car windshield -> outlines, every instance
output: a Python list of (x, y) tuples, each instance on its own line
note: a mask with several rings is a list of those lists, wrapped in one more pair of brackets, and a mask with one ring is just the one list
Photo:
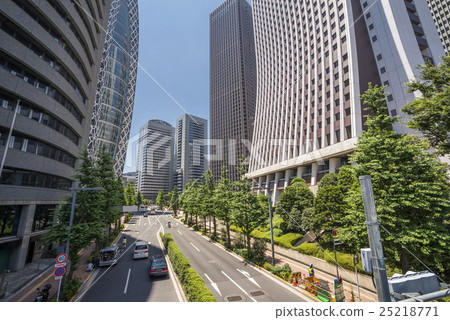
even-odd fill
[(146, 250), (147, 248), (147, 246), (145, 245), (137, 245), (135, 248), (136, 252), (138, 250)]
[(153, 262), (152, 267), (153, 268), (161, 268), (166, 267), (166, 264), (164, 260), (157, 260)]

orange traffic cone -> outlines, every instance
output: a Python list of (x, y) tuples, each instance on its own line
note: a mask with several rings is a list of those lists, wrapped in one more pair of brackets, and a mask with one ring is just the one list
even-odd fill
[(293, 278), (293, 286), (297, 286), (297, 283), (295, 275)]

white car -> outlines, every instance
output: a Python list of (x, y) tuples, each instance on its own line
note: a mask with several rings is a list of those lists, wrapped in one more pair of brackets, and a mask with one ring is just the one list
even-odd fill
[(148, 253), (149, 250), (147, 242), (139, 241), (137, 242), (136, 242), (133, 254), (133, 259), (146, 258), (148, 258), (149, 254)]

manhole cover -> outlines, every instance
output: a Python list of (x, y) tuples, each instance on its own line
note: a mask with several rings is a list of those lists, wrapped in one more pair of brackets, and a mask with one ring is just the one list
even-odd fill
[(226, 298), (229, 302), (242, 301), (242, 297), (240, 296), (230, 296)]
[(210, 260), (207, 262), (211, 263), (214, 263), (214, 260)]
[(254, 292), (250, 292), (250, 295), (253, 296), (261, 296), (265, 294), (264, 292), (260, 291), (256, 291)]

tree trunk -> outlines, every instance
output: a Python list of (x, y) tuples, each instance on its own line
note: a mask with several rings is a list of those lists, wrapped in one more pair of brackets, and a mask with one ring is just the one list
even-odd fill
[(185, 210), (185, 223), (188, 224), (189, 224), (188, 221), (188, 214)]
[(218, 236), (217, 235), (217, 226), (216, 219), (217, 218), (213, 217), (213, 221), (214, 233), (214, 237)]
[(195, 225), (199, 226), (198, 225), (198, 214), (196, 214), (196, 220)]
[(208, 217), (204, 216), (204, 226), (205, 234), (207, 231), (207, 218)]
[(231, 242), (230, 231), (230, 227), (229, 222), (226, 222), (227, 236), (228, 245), (231, 246)]
[(402, 252), (400, 258), (401, 265), (402, 271), (403, 275), (404, 274), (408, 271), (409, 271), (411, 266), (410, 263), (408, 255), (404, 252)]
[(247, 244), (248, 254), (250, 254), (251, 247), (250, 246), (250, 238), (251, 240), (249, 233), (245, 236), (247, 237), (246, 241), (247, 239)]

